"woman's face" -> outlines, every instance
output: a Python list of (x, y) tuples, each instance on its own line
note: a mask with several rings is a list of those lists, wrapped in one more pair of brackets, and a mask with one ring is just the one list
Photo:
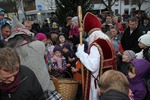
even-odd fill
[(8, 27), (4, 27), (6, 28), (1, 29), (2, 35), (4, 38), (4, 39), (8, 38), (11, 34), (11, 29)]
[(65, 42), (65, 38), (62, 34), (60, 37), (59, 35), (59, 39), (60, 43), (64, 43)]

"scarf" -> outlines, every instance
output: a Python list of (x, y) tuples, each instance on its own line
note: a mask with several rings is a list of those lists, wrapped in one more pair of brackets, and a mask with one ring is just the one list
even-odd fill
[(15, 77), (14, 81), (11, 83), (10, 84), (0, 83), (0, 93), (10, 93), (10, 94), (15, 92), (18, 88), (20, 83), (20, 75), (18, 73)]

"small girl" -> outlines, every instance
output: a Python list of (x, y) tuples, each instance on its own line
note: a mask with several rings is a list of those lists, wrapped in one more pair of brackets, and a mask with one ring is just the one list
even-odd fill
[(147, 60), (143, 59), (134, 59), (129, 65), (128, 76), (127, 76), (130, 83), (130, 88), (134, 96), (134, 100), (144, 100), (145, 97), (147, 93), (147, 88), (145, 83), (145, 79), (149, 73), (150, 71), (150, 64)]
[(66, 63), (72, 65), (70, 66), (75, 66), (73, 62), (75, 61), (75, 56), (73, 50), (71, 49), (71, 45), (68, 43), (66, 43), (62, 46), (63, 50), (63, 55), (66, 59)]
[(122, 58), (122, 62), (130, 62), (132, 60), (136, 58), (135, 52), (131, 50), (125, 50), (123, 53)]
[(128, 66), (127, 68), (126, 63), (131, 61), (136, 58), (135, 52), (134, 52), (131, 50), (126, 50), (123, 52), (121, 64), (119, 65), (118, 70), (124, 74), (127, 75), (128, 71)]
[(150, 47), (150, 39), (149, 41), (150, 37), (150, 31), (148, 31), (147, 34), (142, 35), (139, 39), (138, 38), (139, 44), (138, 43), (139, 47), (143, 49), (141, 52), (137, 53), (136, 54), (137, 57), (135, 58), (140, 59), (144, 58), (143, 51), (149, 47)]
[(55, 46), (53, 52), (54, 54), (52, 58), (51, 59), (51, 63), (52, 69), (51, 74), (55, 76), (56, 77), (65, 77), (63, 73), (64, 72), (65, 72), (66, 67), (66, 63), (65, 59), (62, 54), (62, 47), (60, 46)]
[[(63, 56), (65, 57), (67, 65), (67, 71), (70, 73), (72, 73), (71, 70), (72, 67), (73, 69), (76, 65), (77, 58), (76, 58), (72, 49), (71, 50), (71, 45), (69, 43), (65, 43), (63, 46)], [(71, 75), (72, 75), (73, 74), (71, 74)]]
[(61, 33), (61, 34), (58, 35), (58, 37), (59, 45), (62, 46), (66, 43), (66, 39), (65, 35)]

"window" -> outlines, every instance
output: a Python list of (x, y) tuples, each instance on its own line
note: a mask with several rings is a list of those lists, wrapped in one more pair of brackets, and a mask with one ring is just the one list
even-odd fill
[(124, 12), (127, 14), (129, 14), (129, 9), (124, 9)]
[(118, 15), (118, 9), (115, 9), (115, 15)]
[(124, 0), (124, 5), (129, 5), (129, 0)]
[(135, 8), (130, 9), (133, 11), (134, 11), (137, 9)]

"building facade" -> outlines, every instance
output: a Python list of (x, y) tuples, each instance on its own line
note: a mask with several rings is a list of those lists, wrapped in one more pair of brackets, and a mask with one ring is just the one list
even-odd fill
[[(132, 14), (130, 13), (134, 10), (138, 10), (138, 6), (134, 5), (131, 5), (129, 1), (130, 0), (117, 0), (113, 6), (112, 5), (112, 10), (115, 14), (119, 14), (121, 15), (125, 12), (128, 14)], [(97, 2), (99, 0), (92, 0), (95, 2), (94, 6), (94, 10), (99, 10), (100, 14), (101, 13), (101, 9), (105, 9), (106, 8), (105, 5), (101, 4), (103, 3)], [(149, 13), (150, 11), (150, 2), (144, 2), (141, 7), (141, 10), (143, 10), (147, 13)]]
[[(56, 10), (55, 1), (56, 0), (23, 0), (21, 1), (25, 3), (25, 6), (22, 2), (23, 5), (21, 5), (26, 7), (21, 7), (25, 9), (25, 14), (27, 17), (27, 19), (32, 20), (36, 17), (41, 21), (46, 18), (49, 18), (51, 12), (54, 12)], [(130, 0), (117, 0), (113, 6), (112, 5), (112, 10), (115, 14), (119, 14), (122, 15), (125, 11), (127, 14), (131, 14), (132, 10), (138, 10), (138, 6), (134, 5), (131, 5), (129, 1)], [(99, 11), (100, 14), (101, 12), (101, 10), (106, 8), (105, 5), (100, 2), (100, 0), (91, 0), (91, 4), (92, 3), (94, 4), (94, 8), (93, 10)], [(146, 2), (148, 3), (143, 3), (141, 7), (141, 10), (145, 10), (145, 12), (149, 13), (150, 11), (150, 2)], [(23, 17), (24, 19), (24, 14), (21, 9), (20, 11), (19, 9), (19, 15), (20, 21)]]
[[(35, 20), (33, 19), (38, 18), (39, 21), (43, 21), (45, 19), (49, 17), (50, 13), (55, 11), (56, 10), (55, 1), (56, 0), (26, 0), (24, 1), (22, 0), (22, 6), (19, 10), (18, 12), (19, 14), (19, 18), (21, 21), (23, 17), (24, 19), (26, 15), (26, 19), (31, 20)], [(22, 7), (23, 9), (23, 10), (21, 9)], [(29, 1), (28, 3), (26, 2)]]

